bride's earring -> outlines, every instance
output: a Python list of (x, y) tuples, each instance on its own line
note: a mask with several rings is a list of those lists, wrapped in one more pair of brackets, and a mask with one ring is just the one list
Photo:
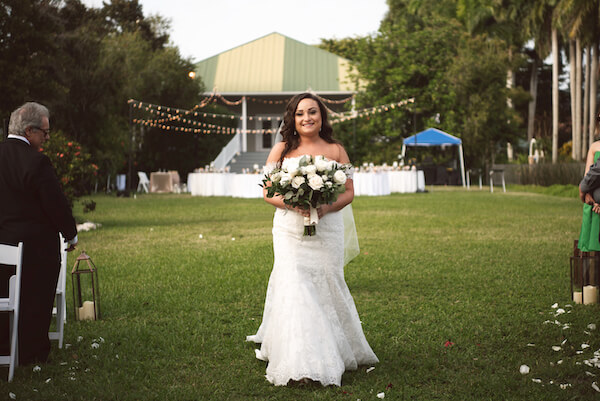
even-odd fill
[(294, 130), (293, 135), (296, 136), (297, 134), (296, 130), (295, 132)]

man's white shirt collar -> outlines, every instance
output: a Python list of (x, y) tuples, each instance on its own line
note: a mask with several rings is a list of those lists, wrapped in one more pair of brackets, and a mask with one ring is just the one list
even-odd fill
[(25, 142), (29, 145), (31, 145), (27, 138), (24, 137), (19, 135), (9, 134), (7, 138), (12, 138), (19, 139)]

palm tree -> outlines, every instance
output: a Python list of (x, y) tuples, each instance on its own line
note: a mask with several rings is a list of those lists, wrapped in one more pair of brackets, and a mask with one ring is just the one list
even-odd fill
[[(535, 45), (535, 50), (541, 59), (545, 59), (551, 52), (552, 55), (552, 158), (552, 162), (556, 163), (558, 159), (559, 97), (559, 51), (558, 32), (555, 17), (555, 12), (557, 0), (539, 0), (532, 3), (527, 10), (525, 20), (525, 30), (527, 37), (533, 38)], [(533, 120), (535, 108), (530, 106), (529, 120)], [(534, 99), (537, 91), (532, 83), (530, 90), (531, 94)], [(532, 139), (534, 134), (528, 130), (528, 140)], [(537, 69), (532, 69), (532, 75), (537, 74)], [(530, 78), (531, 83), (537, 82), (537, 79)], [(535, 103), (535, 99), (531, 100)]]
[[(588, 128), (588, 132), (584, 134), (582, 130), (582, 122), (585, 127), (590, 115), (595, 115), (595, 98), (597, 83), (597, 66), (598, 22), (600, 9), (598, 0), (561, 0), (557, 7), (557, 21), (564, 30), (568, 39), (575, 44), (570, 46), (571, 86), (572, 123), (573, 131), (573, 158), (579, 160), (586, 156), (586, 139), (592, 140), (593, 134), (589, 135), (591, 124)], [(594, 104), (588, 104), (584, 105), (585, 113), (582, 109), (582, 76), (582, 46), (588, 46), (586, 70), (591, 63), (595, 65), (596, 71), (586, 74), (586, 80), (585, 84), (586, 90), (585, 96), (587, 101)], [(593, 56), (595, 60), (591, 60), (592, 46), (596, 49)], [(582, 113), (585, 114), (582, 121)]]
[(534, 43), (534, 48), (531, 56), (532, 62), (532, 66), (530, 76), (530, 97), (528, 116), (528, 128), (527, 135), (528, 143), (534, 138), (534, 131), (535, 113), (537, 102), (538, 67), (542, 64), (542, 60), (548, 57), (552, 51), (552, 22), (554, 7), (547, 1), (537, 1), (528, 3), (529, 7), (525, 10), (524, 29), (526, 37), (532, 39)]
[[(526, 40), (525, 33), (522, 28), (522, 21), (531, 6), (529, 1), (525, 0), (458, 0), (456, 14), (471, 34), (483, 34), (498, 38), (505, 42), (508, 50), (508, 59), (510, 64), (513, 64), (514, 59), (513, 55), (514, 51), (522, 48)], [(506, 87), (510, 90), (515, 86), (515, 76), (512, 65), (510, 65), (507, 71)], [(507, 100), (507, 106), (512, 109), (513, 106), (510, 97)], [(537, 83), (533, 86), (537, 89)]]

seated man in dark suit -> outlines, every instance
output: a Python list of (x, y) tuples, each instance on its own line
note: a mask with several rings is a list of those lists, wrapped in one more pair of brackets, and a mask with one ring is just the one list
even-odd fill
[[(22, 240), (24, 247), (19, 324), (19, 365), (46, 361), (50, 351), (50, 342), (48, 337), (56, 286), (60, 268), (59, 231), (69, 241), (71, 251), (77, 243), (77, 233), (75, 221), (68, 203), (62, 191), (53, 167), (48, 157), (39, 151), (41, 147), (50, 137), (49, 112), (45, 106), (31, 102), (20, 107), (11, 114), (7, 139), (0, 143), (0, 243), (16, 244)], [(0, 352), (8, 348), (8, 315), (0, 314)], [(5, 282), (8, 268), (0, 269), (0, 283)], [(2, 295), (7, 295), (7, 288), (0, 288)]]

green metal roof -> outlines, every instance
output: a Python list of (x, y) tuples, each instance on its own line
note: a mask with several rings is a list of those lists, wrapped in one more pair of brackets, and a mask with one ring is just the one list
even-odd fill
[(354, 91), (349, 78), (349, 64), (348, 60), (314, 46), (307, 45), (278, 33), (273, 33), (199, 62), (196, 66), (196, 73), (201, 77), (208, 91), (215, 91), (219, 93), (253, 94), (268, 93), (289, 93), (300, 92), (310, 89), (316, 92), (335, 92), (350, 93)]

